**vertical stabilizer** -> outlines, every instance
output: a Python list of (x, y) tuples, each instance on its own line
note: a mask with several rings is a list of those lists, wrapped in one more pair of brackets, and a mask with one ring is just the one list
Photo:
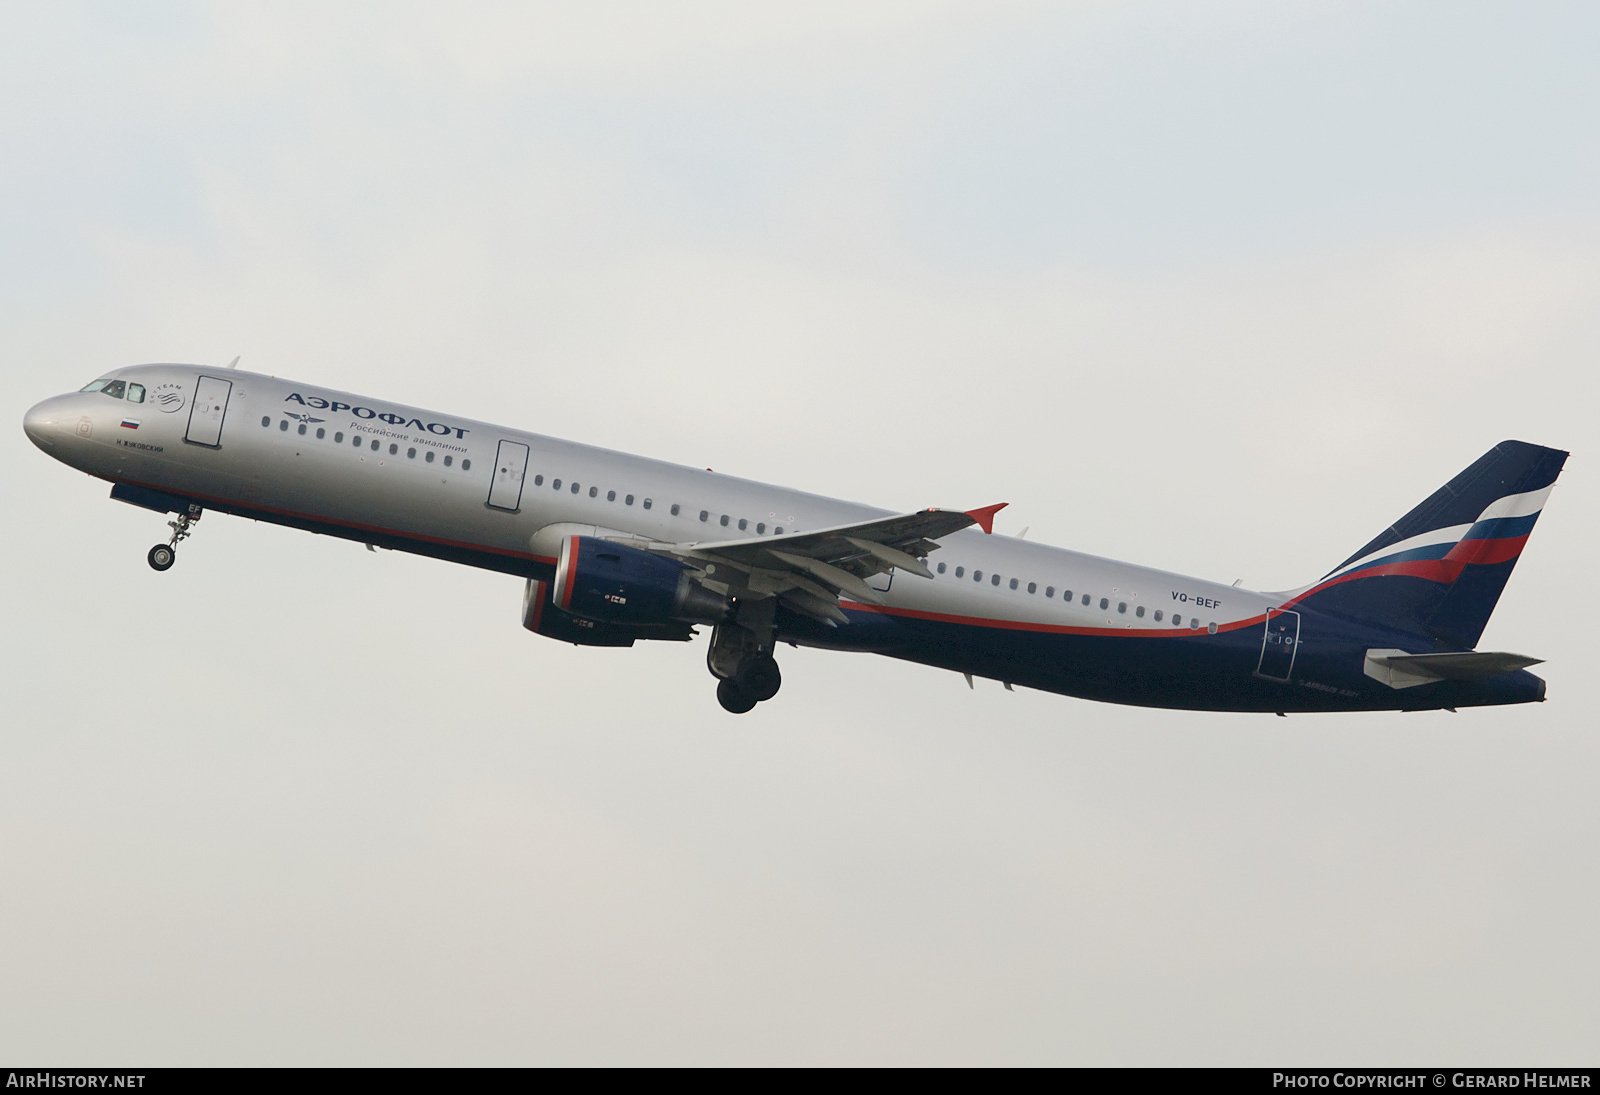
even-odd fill
[(1478, 641), (1566, 459), (1567, 452), (1516, 441), (1505, 440), (1336, 567), (1309, 590), (1293, 598), (1294, 603), (1416, 634), (1444, 646), (1470, 650)]

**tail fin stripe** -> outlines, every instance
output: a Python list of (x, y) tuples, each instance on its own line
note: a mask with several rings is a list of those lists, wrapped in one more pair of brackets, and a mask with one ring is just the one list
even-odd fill
[(1350, 571), (1325, 581), (1287, 601), (1282, 607), (1288, 608), (1327, 588), (1358, 579), (1386, 576), (1404, 576), (1421, 578), (1446, 584), (1454, 583), (1467, 565), (1490, 565), (1518, 558), (1524, 548), (1528, 535), (1507, 538), (1463, 540), (1451, 545), (1438, 545), (1386, 557), (1382, 560)]
[(1494, 517), (1481, 519), (1472, 526), (1462, 538), (1464, 540), (1485, 540), (1515, 537), (1526, 537), (1530, 533), (1540, 513), (1536, 512), (1527, 516), (1504, 517)]

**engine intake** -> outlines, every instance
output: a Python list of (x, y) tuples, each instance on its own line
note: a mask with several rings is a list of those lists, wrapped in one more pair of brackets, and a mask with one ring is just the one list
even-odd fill
[(554, 607), (596, 623), (643, 625), (683, 622), (719, 623), (732, 613), (729, 599), (702, 586), (682, 563), (664, 556), (593, 537), (574, 535), (563, 540), (552, 586)]

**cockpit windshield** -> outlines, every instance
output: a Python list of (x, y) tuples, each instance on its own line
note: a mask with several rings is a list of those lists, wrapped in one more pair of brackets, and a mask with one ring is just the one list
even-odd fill
[(136, 402), (143, 402), (145, 388), (139, 384), (128, 385), (125, 381), (117, 380), (100, 379), (92, 382), (79, 391), (84, 392), (98, 392), (116, 399), (129, 398)]

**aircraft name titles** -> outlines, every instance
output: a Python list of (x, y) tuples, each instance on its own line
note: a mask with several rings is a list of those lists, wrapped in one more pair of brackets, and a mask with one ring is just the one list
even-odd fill
[(424, 423), (418, 418), (410, 418), (390, 412), (380, 413), (363, 406), (356, 406), (336, 401), (331, 401), (319, 396), (304, 397), (297, 391), (284, 398), (286, 402), (296, 402), (304, 406), (336, 412), (346, 409), (357, 418), (378, 420), (393, 425), (411, 426), (438, 436), (446, 436), (453, 432), (459, 440), (463, 438), (470, 429), (450, 426), (443, 423)]

